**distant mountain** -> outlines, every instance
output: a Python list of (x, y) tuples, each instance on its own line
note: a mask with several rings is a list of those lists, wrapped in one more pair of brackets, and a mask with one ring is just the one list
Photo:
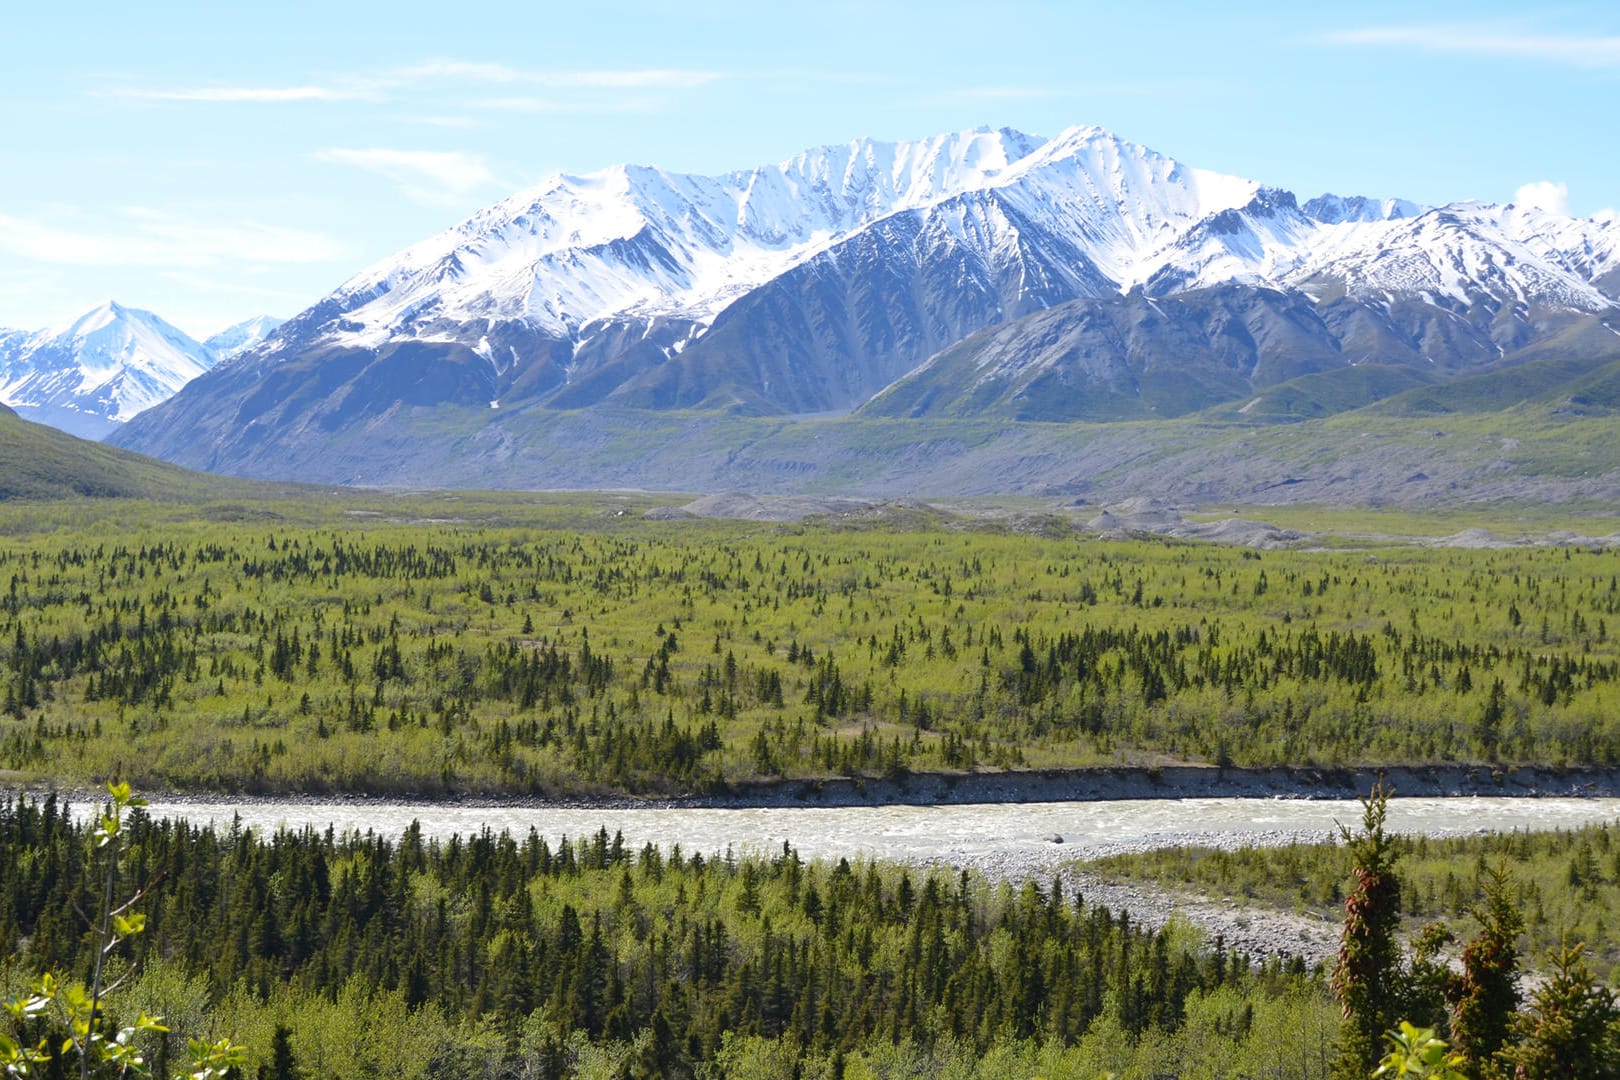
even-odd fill
[(220, 360), (230, 359), (261, 343), (281, 322), (266, 315), (242, 322), (201, 343), (152, 313), (109, 301), (79, 316), (66, 326), (34, 333), (0, 330), (0, 402), (12, 406), (20, 415), (87, 438), (102, 438), (142, 411), (165, 400)]
[(119, 424), (168, 397), (211, 366), (214, 358), (207, 348), (152, 313), (107, 302), (78, 317), (66, 326), (31, 334), (13, 333), (0, 338), (0, 399), (22, 415), (88, 438), (101, 438)]
[[(1620, 223), (1566, 218), (1530, 208), (1462, 203), (1432, 209), (1401, 200), (1325, 195), (1302, 203), (1285, 190), (1191, 167), (1097, 128), (1074, 128), (1050, 140), (1006, 129), (963, 132), (902, 144), (865, 140), (807, 151), (779, 164), (709, 178), (625, 165), (586, 176), (556, 176), (370, 268), (117, 434), (117, 442), (202, 468), (274, 476), (294, 459), (329, 463), (334, 481), (390, 472), (385, 445), (459, 461), (463, 450), (431, 438), (453, 411), (456, 430), (511, 431), (504, 418), (525, 410), (715, 411), (777, 417), (850, 414), (1066, 421), (1160, 418), (1243, 404), (1295, 379), (1315, 379), (1311, 408), (1356, 407), (1380, 396), (1537, 358), (1576, 339), (1603, 352), (1620, 326)], [(519, 449), (506, 442), (505, 464), (467, 459), (468, 483), (567, 485), (567, 476), (490, 475), (490, 468), (521, 470)]]
[(217, 362), (228, 361), (260, 344), (285, 321), (265, 314), (238, 323), (206, 339), (203, 344)]

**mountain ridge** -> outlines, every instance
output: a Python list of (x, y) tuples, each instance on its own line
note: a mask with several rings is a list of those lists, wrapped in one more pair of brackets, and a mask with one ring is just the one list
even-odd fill
[[(780, 163), (702, 178), (646, 166), (617, 166), (581, 177), (558, 174), (356, 274), (317, 304), (115, 435), (115, 442), (197, 466), (232, 472), (291, 450), (293, 441), (383, 437), (382, 426), (441, 408), (484, 409), (489, 426), (514, 409), (712, 410), (781, 417), (852, 413), (908, 386), (906, 416), (939, 401), (969, 416), (973, 388), (950, 383), (988, 361), (963, 358), (966, 342), (1067, 304), (1093, 305), (1093, 353), (1109, 349), (1118, 379), (1099, 396), (1079, 383), (1019, 414), (1054, 421), (1166, 415), (1144, 401), (1140, 375), (1151, 367), (1178, 415), (1242, 402), (1278, 383), (1364, 364), (1407, 374), (1359, 380), (1355, 398), (1510, 362), (1585, 325), (1620, 328), (1620, 223), (1561, 217), (1531, 208), (1464, 203), (1429, 208), (1394, 198), (1322, 195), (1302, 203), (1287, 190), (1186, 165), (1099, 128), (1075, 127), (1049, 140), (1006, 129), (957, 132), (902, 144), (863, 140), (805, 151)], [(1205, 370), (1197, 379), (1176, 374), (1176, 350), (1198, 339)], [(1192, 317), (1157, 319), (1150, 302), (1172, 300)], [(1101, 331), (1116, 309), (1135, 311), (1133, 326)]]

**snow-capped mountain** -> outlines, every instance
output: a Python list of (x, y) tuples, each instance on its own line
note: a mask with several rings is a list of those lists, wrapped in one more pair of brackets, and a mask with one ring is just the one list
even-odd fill
[(87, 438), (102, 438), (139, 413), (163, 401), (206, 370), (260, 344), (281, 322), (264, 315), (240, 323), (200, 343), (153, 313), (107, 301), (62, 326), (32, 333), (0, 330), (0, 402), (14, 407), (19, 414)]
[[(1171, 365), (1194, 320), (1204, 350), (1237, 373), (1204, 381), (1210, 392), (1242, 392), (1299, 364), (1256, 360), (1264, 343), (1229, 350), (1220, 335), (1265, 333), (1286, 321), (1280, 340), (1310, 341), (1311, 369), (1365, 363), (1416, 365), (1444, 373), (1500, 362), (1582, 320), (1620, 324), (1620, 223), (1569, 219), (1526, 208), (1461, 204), (1430, 208), (1402, 200), (1325, 195), (1301, 204), (1291, 192), (1190, 166), (1092, 126), (1047, 139), (1006, 129), (967, 131), (899, 144), (864, 140), (806, 151), (778, 164), (706, 178), (635, 165), (548, 179), (368, 269), (123, 432), (116, 441), (202, 467), (272, 469), (286, 440), (327, 438), (382, 419), (451, 405), (482, 409), (492, 419), (522, 406), (728, 409), (785, 415), (850, 411), (976, 333), (1071, 302), (1166, 298), (1239, 288), (1243, 296), (1179, 308), (1172, 319), (1138, 303), (1092, 310), (1109, 325), (1131, 326), (1129, 349)], [(1122, 330), (1080, 336), (1092, 350), (1126, 350)], [(950, 371), (977, 370), (954, 351)], [(1040, 364), (1073, 362), (1045, 351)]]
[(285, 321), (268, 315), (260, 315), (235, 324), (207, 338), (202, 344), (212, 355), (216, 363), (232, 359), (261, 343)]
[(1040, 145), (1041, 140), (1010, 131), (956, 133), (914, 143), (885, 144), (866, 140), (804, 152), (780, 164), (713, 177), (678, 174), (651, 167), (622, 165), (585, 176), (556, 175), (485, 210), (459, 225), (358, 274), (336, 290), (323, 307), (344, 314), (341, 324), (326, 326), (321, 338), (334, 344), (376, 346), (405, 334), (427, 335), (447, 324), (520, 319), (543, 332), (572, 336), (588, 325), (614, 316), (655, 317), (670, 315), (705, 322), (733, 299), (819, 250), (898, 210), (931, 204), (964, 190), (985, 186)]
[(165, 400), (212, 365), (215, 359), (206, 347), (152, 313), (106, 301), (68, 324), (31, 334), (17, 332), (0, 338), (0, 399), (25, 417), (45, 422), (84, 437), (99, 438), (142, 411)]
[[(779, 164), (713, 177), (686, 175), (650, 167), (618, 166), (587, 176), (556, 175), (353, 277), (304, 318), (282, 355), (316, 344), (373, 348), (405, 338), (461, 338), (469, 325), (520, 321), (535, 331), (583, 343), (609, 321), (677, 319), (699, 331), (740, 296), (896, 213), (939, 209), (967, 192), (984, 193), (1014, 210), (1025, 226), (1068, 239), (1107, 280), (1106, 291), (1123, 293), (1156, 280), (1196, 287), (1235, 281), (1286, 289), (1323, 276), (1392, 291), (1434, 291), (1466, 303), (1470, 276), (1511, 255), (1521, 274), (1504, 265), (1506, 288), (1528, 303), (1603, 305), (1576, 262), (1597, 241), (1611, 270), (1615, 265), (1616, 228), (1558, 219), (1538, 211), (1465, 205), (1432, 211), (1403, 200), (1324, 195), (1298, 208), (1291, 195), (1243, 179), (1195, 169), (1093, 127), (1071, 129), (1051, 141), (1007, 129), (955, 133), (910, 143), (855, 142), (807, 151)], [(1242, 243), (1227, 239), (1221, 259), (1213, 259), (1210, 237), (1246, 234)], [(970, 243), (994, 238), (964, 235), (971, 222), (946, 230)], [(1367, 272), (1376, 257), (1391, 265)]]

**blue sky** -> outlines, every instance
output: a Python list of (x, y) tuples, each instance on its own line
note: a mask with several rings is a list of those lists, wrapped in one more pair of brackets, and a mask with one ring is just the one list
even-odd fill
[(1583, 217), (1620, 206), (1620, 4), (1575, 3), (1546, 7), (1496, 3), (1220, 4), (827, 0), (790, 6), (763, 0), (459, 3), (91, 3), (13, 5), (0, 35), (0, 326), (32, 329), (60, 322), (106, 298), (153, 310), (198, 336), (263, 311), (285, 317), (311, 304), (357, 270), (554, 171), (585, 172), (624, 160), (708, 173), (782, 159), (803, 148), (863, 136), (907, 138), (988, 124), (1052, 135), (1074, 124), (1098, 124), (1185, 162), (1287, 187), (1304, 199), (1325, 191), (1440, 201), (1533, 199)]

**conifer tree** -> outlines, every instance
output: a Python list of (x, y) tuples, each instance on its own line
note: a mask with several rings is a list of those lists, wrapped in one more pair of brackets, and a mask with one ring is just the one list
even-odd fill
[(1515, 1026), (1519, 1042), (1504, 1055), (1514, 1066), (1514, 1080), (1613, 1080), (1620, 1077), (1620, 1007), (1613, 992), (1600, 984), (1583, 958), (1583, 945), (1566, 945), (1549, 953), (1549, 977), (1535, 994), (1529, 1012), (1518, 1015)]
[(1463, 1058), (1465, 1073), (1476, 1080), (1490, 1080), (1500, 1074), (1496, 1057), (1509, 1038), (1511, 1025), (1519, 1004), (1517, 940), (1524, 927), (1523, 917), (1509, 894), (1509, 879), (1504, 866), (1489, 867), (1483, 881), (1483, 898), (1475, 913), (1481, 924), (1480, 933), (1465, 946), (1462, 955), (1463, 971), (1454, 984), (1452, 1033), (1454, 1046)]
[(1334, 1075), (1345, 1080), (1364, 1078), (1378, 1063), (1384, 1033), (1394, 1028), (1400, 1019), (1401, 995), (1397, 933), (1400, 915), (1400, 887), (1394, 871), (1395, 855), (1385, 825), (1389, 792), (1381, 779), (1363, 801), (1363, 827), (1357, 835), (1341, 825), (1341, 833), (1352, 857), (1354, 884), (1345, 902), (1345, 916), (1339, 953), (1332, 975), (1332, 986), (1345, 1020)]

